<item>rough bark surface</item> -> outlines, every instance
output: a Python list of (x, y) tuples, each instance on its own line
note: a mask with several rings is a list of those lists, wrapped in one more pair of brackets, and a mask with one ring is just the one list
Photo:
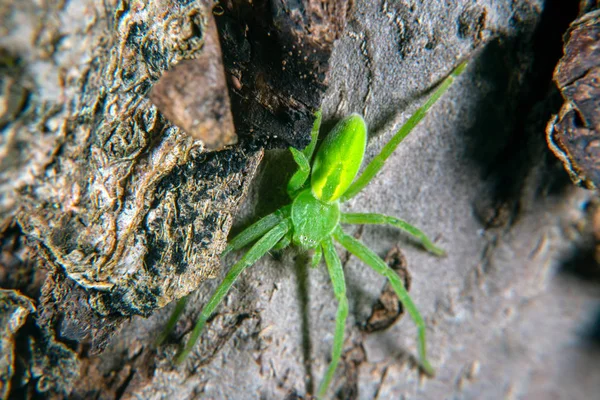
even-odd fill
[[(325, 130), (346, 114), (359, 111), (369, 123), (371, 139), (367, 158), (373, 158), (393, 132), (421, 104), (426, 93), (464, 57), (472, 60), (467, 70), (392, 157), (371, 185), (348, 204), (346, 210), (382, 212), (406, 219), (428, 233), (449, 255), (441, 260), (430, 255), (395, 230), (382, 227), (348, 228), (382, 257), (399, 244), (406, 259), (412, 297), (427, 321), (429, 353), (438, 373), (433, 379), (421, 376), (412, 359), (416, 353), (415, 327), (405, 316), (384, 331), (365, 329), (385, 288), (385, 281), (355, 259), (343, 253), (351, 309), (343, 358), (329, 393), (330, 397), (366, 399), (405, 398), (431, 399), (528, 398), (588, 399), (600, 391), (600, 376), (597, 327), (600, 281), (594, 257), (597, 206), (596, 193), (573, 187), (558, 160), (548, 151), (544, 138), (545, 123), (561, 104), (559, 93), (551, 89), (552, 71), (562, 52), (561, 36), (578, 13), (577, 4), (537, 0), (432, 2), (384, 1), (355, 1), (349, 11), (347, 28), (336, 43), (330, 65), (330, 85), (323, 104)], [(89, 344), (79, 348), (79, 376), (69, 387), (74, 398), (254, 398), (309, 398), (323, 375), (331, 350), (336, 306), (325, 268), (306, 269), (306, 257), (291, 250), (264, 259), (243, 276), (208, 325), (192, 355), (181, 365), (172, 364), (174, 354), (221, 277), (205, 281), (192, 296), (185, 314), (167, 344), (157, 349), (152, 344), (171, 313), (171, 306), (145, 317), (132, 316), (100, 355), (89, 355)], [(107, 15), (78, 9), (83, 2), (68, 2), (62, 7), (41, 9), (28, 2), (17, 2), (11, 11), (1, 10), (3, 37), (1, 44), (13, 56), (21, 46), (31, 58), (7, 56), (12, 102), (10, 119), (22, 121), (19, 126), (9, 125), (2, 137), (12, 140), (8, 159), (14, 168), (3, 168), (1, 225), (7, 227), (16, 207), (33, 207), (43, 195), (49, 205), (42, 208), (46, 219), (22, 219), (24, 230), (39, 242), (51, 244), (38, 251), (63, 252), (67, 243), (52, 244), (49, 229), (64, 227), (63, 218), (76, 219), (78, 204), (57, 198), (58, 194), (84, 192), (79, 175), (60, 183), (60, 192), (47, 189), (58, 185), (56, 168), (80, 169), (57, 161), (78, 150), (75, 135), (65, 133), (82, 129), (76, 119), (60, 128), (66, 111), (55, 100), (70, 92), (85, 93), (79, 85), (56, 85), (73, 77), (56, 66), (67, 57), (82, 57), (64, 49), (72, 40), (89, 41), (90, 33)], [(243, 209), (237, 214), (233, 232), (240, 232), (248, 223), (286, 203), (285, 182), (294, 167), (287, 151), (267, 152)], [(182, 133), (173, 128), (150, 137), (132, 135), (129, 140), (105, 139), (129, 163), (140, 157), (128, 143), (159, 143), (193, 147)], [(121, 38), (146, 16), (135, 1), (119, 24), (109, 21)], [(89, 59), (100, 50), (114, 57), (127, 54), (127, 45), (85, 43)], [(95, 283), (99, 274), (70, 259), (76, 282)], [(150, 128), (158, 120), (144, 100), (140, 100), (136, 122)], [(197, 156), (173, 155), (173, 169), (185, 176), (189, 163), (204, 157), (201, 151)], [(158, 198), (167, 205), (171, 196), (188, 196), (177, 188), (185, 179), (166, 185)], [(57, 29), (38, 28), (41, 13), (49, 24), (71, 30), (73, 36), (56, 36)], [(132, 170), (131, 180), (145, 163), (107, 164), (103, 168)], [(26, 95), (35, 89), (43, 113), (31, 114)], [(27, 186), (23, 203), (9, 194), (17, 181)], [(108, 306), (123, 310), (122, 302), (98, 296), (97, 309)], [(153, 54), (152, 42), (134, 35), (134, 45)], [(108, 110), (112, 102), (89, 101), (88, 119), (94, 108)], [(136, 232), (132, 233), (123, 251), (135, 251)], [(42, 263), (42, 259), (14, 250), (24, 261)], [(104, 110), (96, 124), (115, 123)], [(145, 206), (131, 197), (129, 212)], [(31, 175), (10, 174), (26, 164)], [(60, 146), (55, 146), (55, 132), (65, 132)], [(265, 128), (257, 139), (265, 141), (272, 133)], [(303, 142), (300, 136), (272, 144)], [(222, 263), (229, 266), (240, 254), (228, 256)], [(179, 199), (181, 206), (198, 207), (194, 202)], [(138, 65), (155, 68), (151, 57)], [(116, 61), (109, 75), (126, 65)], [(2, 265), (9, 265), (10, 257), (3, 254)], [(82, 220), (78, 233), (91, 223)], [(166, 249), (156, 257), (171, 257)], [(146, 154), (146, 163), (159, 162)], [(104, 236), (112, 231), (97, 227)], [(45, 281), (60, 281), (52, 274)], [(14, 11), (19, 18), (5, 16)]]
[(560, 159), (574, 182), (595, 190), (600, 184), (600, 44), (600, 10), (597, 5), (594, 9), (582, 15), (572, 23), (565, 35), (564, 55), (556, 67), (554, 79), (562, 94), (565, 102), (557, 116), (550, 121), (547, 130), (549, 146), (555, 154)]
[(0, 325), (2, 329), (0, 336), (0, 397), (7, 398), (11, 391), (11, 381), (15, 372), (15, 338), (19, 330), (24, 324), (28, 315), (36, 310), (32, 300), (13, 290), (0, 289)]
[[(289, 8), (277, 2), (238, 2), (220, 6), (215, 15), (230, 22), (232, 10), (245, 9), (234, 27), (243, 31), (227, 49), (251, 56), (235, 72), (257, 71), (269, 73), (259, 55), (273, 58), (284, 43), (306, 43), (308, 57), (287, 59), (288, 73), (278, 64), (270, 76), (252, 82), (239, 78), (247, 98), (238, 99), (232, 110), (239, 120), (252, 123), (253, 129), (239, 129), (239, 145), (216, 152), (207, 152), (203, 142), (191, 137), (162, 116), (148, 98), (152, 86), (166, 71), (181, 61), (193, 59), (206, 50), (207, 22), (213, 18), (213, 1), (170, 1), (162, 2), (114, 1), (9, 2), (1, 7), (2, 35), (1, 47), (2, 89), (0, 124), (2, 131), (0, 224), (5, 254), (14, 243), (12, 236), (24, 235), (29, 241), (22, 246), (34, 249), (31, 260), (38, 269), (48, 271), (41, 284), (28, 293), (38, 306), (34, 319), (40, 338), (28, 348), (31, 364), (23, 367), (33, 372), (20, 383), (32, 382), (42, 392), (69, 392), (78, 373), (77, 354), (84, 345), (91, 354), (101, 351), (121, 324), (132, 315), (145, 315), (196, 289), (203, 280), (214, 277), (219, 268), (218, 255), (223, 251), (234, 213), (245, 196), (270, 135), (281, 138), (277, 142), (297, 145), (306, 142), (310, 132), (301, 127), (311, 126), (325, 90), (329, 55), (345, 21), (346, 3), (341, 1), (329, 11), (325, 2), (309, 2)], [(261, 25), (247, 25), (253, 5), (261, 10)], [(301, 86), (289, 74), (319, 72)], [(255, 104), (252, 114), (240, 119), (244, 103)], [(11, 284), (8, 278), (1, 286), (23, 290), (26, 282)], [(272, 37), (268, 51), (259, 51), (267, 34)], [(237, 33), (223, 27), (224, 43)], [(304, 30), (298, 18), (307, 17), (312, 29)], [(2, 265), (3, 276), (11, 277), (10, 265)], [(318, 30), (325, 22), (331, 30)], [(257, 120), (258, 108), (266, 108)]]

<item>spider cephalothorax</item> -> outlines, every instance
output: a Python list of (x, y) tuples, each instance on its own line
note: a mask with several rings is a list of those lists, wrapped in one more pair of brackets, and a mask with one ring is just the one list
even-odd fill
[[(261, 219), (243, 231), (230, 241), (222, 255), (242, 248), (254, 242), (252, 246), (230, 270), (205, 307), (187, 343), (178, 356), (178, 361), (183, 360), (192, 349), (207, 321), (242, 271), (253, 264), (271, 249), (285, 247), (291, 243), (303, 248), (314, 250), (313, 265), (318, 265), (323, 256), (329, 272), (335, 296), (338, 302), (332, 359), (318, 391), (317, 397), (324, 397), (341, 356), (345, 322), (348, 312), (344, 274), (341, 262), (333, 244), (334, 240), (377, 272), (388, 279), (400, 300), (418, 328), (418, 350), (421, 368), (432, 376), (433, 370), (426, 357), (425, 334), (425, 323), (405, 288), (399, 276), (377, 255), (358, 240), (342, 231), (341, 224), (387, 224), (403, 230), (418, 240), (429, 251), (437, 255), (444, 255), (443, 251), (435, 246), (419, 229), (395, 217), (371, 213), (344, 213), (340, 211), (340, 204), (350, 199), (362, 190), (384, 165), (386, 160), (463, 70), (467, 64), (462, 63), (444, 80), (428, 100), (409, 119), (365, 168), (361, 175), (355, 180), (361, 165), (366, 148), (367, 130), (363, 118), (355, 113), (340, 121), (324, 140), (313, 160), (319, 131), (321, 116), (317, 115), (309, 146), (302, 151), (290, 148), (298, 167), (288, 184), (287, 190), (292, 203)], [(160, 340), (164, 339), (179, 317), (185, 304), (184, 299), (178, 303), (176, 310)]]

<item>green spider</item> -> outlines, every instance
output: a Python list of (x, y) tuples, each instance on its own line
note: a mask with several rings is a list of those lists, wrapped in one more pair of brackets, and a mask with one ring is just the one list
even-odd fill
[[(345, 322), (348, 314), (348, 305), (343, 267), (334, 247), (333, 238), (343, 247), (389, 280), (399, 299), (417, 326), (418, 332), (418, 349), (420, 366), (425, 373), (433, 376), (434, 370), (426, 358), (425, 323), (398, 275), (375, 253), (359, 241), (343, 231), (340, 224), (387, 224), (400, 229), (419, 240), (425, 249), (438, 256), (444, 255), (444, 251), (434, 245), (422, 231), (402, 220), (386, 215), (371, 213), (342, 213), (339, 205), (355, 196), (371, 181), (400, 143), (412, 130), (464, 69), (467, 62), (463, 62), (443, 81), (430, 97), (408, 120), (368, 165), (360, 176), (354, 180), (362, 163), (366, 147), (367, 131), (363, 118), (355, 113), (340, 121), (326, 137), (310, 165), (317, 141), (321, 119), (319, 111), (312, 131), (310, 144), (302, 151), (289, 148), (298, 167), (288, 183), (287, 190), (292, 202), (258, 221), (230, 240), (221, 257), (255, 242), (252, 246), (230, 270), (202, 311), (187, 343), (177, 356), (176, 362), (182, 362), (196, 343), (205, 324), (242, 272), (271, 250), (284, 248), (292, 243), (306, 250), (313, 250), (312, 266), (317, 266), (324, 256), (338, 305), (331, 361), (318, 390), (317, 397), (324, 398), (340, 359), (343, 346)], [(186, 298), (182, 298), (178, 303), (174, 312), (157, 343), (163, 342), (175, 325), (185, 306)]]

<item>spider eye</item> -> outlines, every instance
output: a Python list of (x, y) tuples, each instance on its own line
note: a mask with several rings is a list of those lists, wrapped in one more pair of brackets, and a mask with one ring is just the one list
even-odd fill
[(363, 118), (357, 114), (352, 114), (339, 122), (327, 136), (314, 159), (311, 176), (311, 187), (314, 196), (323, 202), (333, 202), (343, 195), (354, 179), (361, 165), (366, 147), (367, 129)]

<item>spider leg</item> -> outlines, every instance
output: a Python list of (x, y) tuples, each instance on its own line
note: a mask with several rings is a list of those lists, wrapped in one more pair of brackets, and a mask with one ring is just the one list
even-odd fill
[[(221, 254), (221, 258), (230, 252), (242, 248), (262, 236), (286, 218), (289, 214), (290, 206), (286, 206), (262, 218), (258, 221), (241, 232), (228, 243), (225, 249)], [(174, 328), (177, 322), (184, 310), (187, 300), (187, 296), (178, 300), (176, 307), (167, 324), (155, 342), (157, 346), (163, 343)]]
[(170, 333), (174, 328), (176, 324), (184, 310), (187, 302), (187, 296), (180, 298), (177, 302), (176, 306), (168, 322), (163, 330), (155, 342), (155, 345), (158, 346), (162, 344), (166, 339)]
[(419, 108), (415, 112), (396, 133), (384, 147), (381, 151), (365, 168), (360, 177), (356, 179), (341, 198), (342, 203), (353, 197), (357, 194), (370, 182), (383, 166), (388, 158), (402, 141), (423, 118), (434, 103), (443, 95), (453, 82), (455, 78), (461, 74), (468, 63), (464, 62), (458, 66), (447, 76), (424, 104)]
[(348, 224), (387, 224), (402, 230), (409, 234), (419, 241), (426, 250), (438, 256), (443, 256), (446, 252), (433, 244), (422, 231), (404, 221), (394, 217), (375, 213), (342, 213), (340, 217), (340, 222)]
[(255, 243), (241, 259), (233, 265), (222, 282), (217, 288), (215, 292), (203, 309), (186, 345), (177, 356), (176, 361), (178, 363), (182, 362), (190, 352), (197, 341), (206, 322), (213, 313), (230, 289), (235, 281), (246, 268), (252, 265), (267, 252), (272, 249), (289, 230), (291, 224), (289, 220), (285, 219), (280, 222)]
[(221, 254), (222, 257), (231, 252), (242, 248), (262, 236), (267, 232), (289, 216), (290, 212), (291, 206), (286, 206), (262, 218), (241, 232), (229, 241), (225, 249)]
[(290, 245), (291, 241), (291, 234), (288, 232), (272, 249), (272, 251), (279, 251), (284, 249)]
[(322, 242), (323, 252), (324, 256), (331, 280), (335, 296), (338, 302), (338, 308), (336, 316), (336, 325), (331, 360), (324, 377), (319, 387), (317, 398), (321, 399), (325, 397), (329, 385), (333, 377), (341, 357), (343, 346), (345, 325), (348, 312), (348, 303), (346, 295), (346, 288), (344, 274), (341, 262), (335, 250), (331, 237)]
[(287, 187), (287, 192), (290, 198), (294, 198), (296, 193), (302, 188), (309, 176), (311, 168), (310, 167), (309, 161), (304, 154), (300, 151), (294, 148), (290, 147), (293, 158), (298, 166), (298, 169), (293, 175), (289, 181)]
[(421, 367), (428, 375), (434, 375), (434, 370), (428, 361), (426, 355), (426, 334), (425, 323), (417, 308), (410, 297), (401, 280), (394, 270), (389, 267), (382, 259), (362, 243), (351, 236), (344, 233), (339, 225), (334, 232), (334, 238), (345, 248), (351, 253), (367, 264), (374, 270), (388, 279), (391, 285), (404, 307), (408, 312), (417, 327), (418, 333), (418, 350)]
[(316, 118), (311, 133), (311, 142), (302, 152), (290, 147), (290, 150), (295, 161), (298, 166), (298, 169), (291, 178), (288, 183), (287, 190), (288, 195), (293, 199), (297, 193), (304, 185), (310, 174), (311, 169), (309, 164), (317, 142), (322, 116), (320, 109), (316, 114)]
[(308, 160), (310, 161), (314, 152), (318, 138), (319, 134), (320, 127), (322, 119), (322, 112), (320, 108), (315, 114), (316, 118), (311, 132), (311, 141), (307, 147), (303, 151), (303, 153)]
[(317, 246), (314, 250), (314, 252), (311, 259), (310, 268), (314, 268), (318, 267), (321, 261), (323, 255), (323, 251), (321, 246)]

